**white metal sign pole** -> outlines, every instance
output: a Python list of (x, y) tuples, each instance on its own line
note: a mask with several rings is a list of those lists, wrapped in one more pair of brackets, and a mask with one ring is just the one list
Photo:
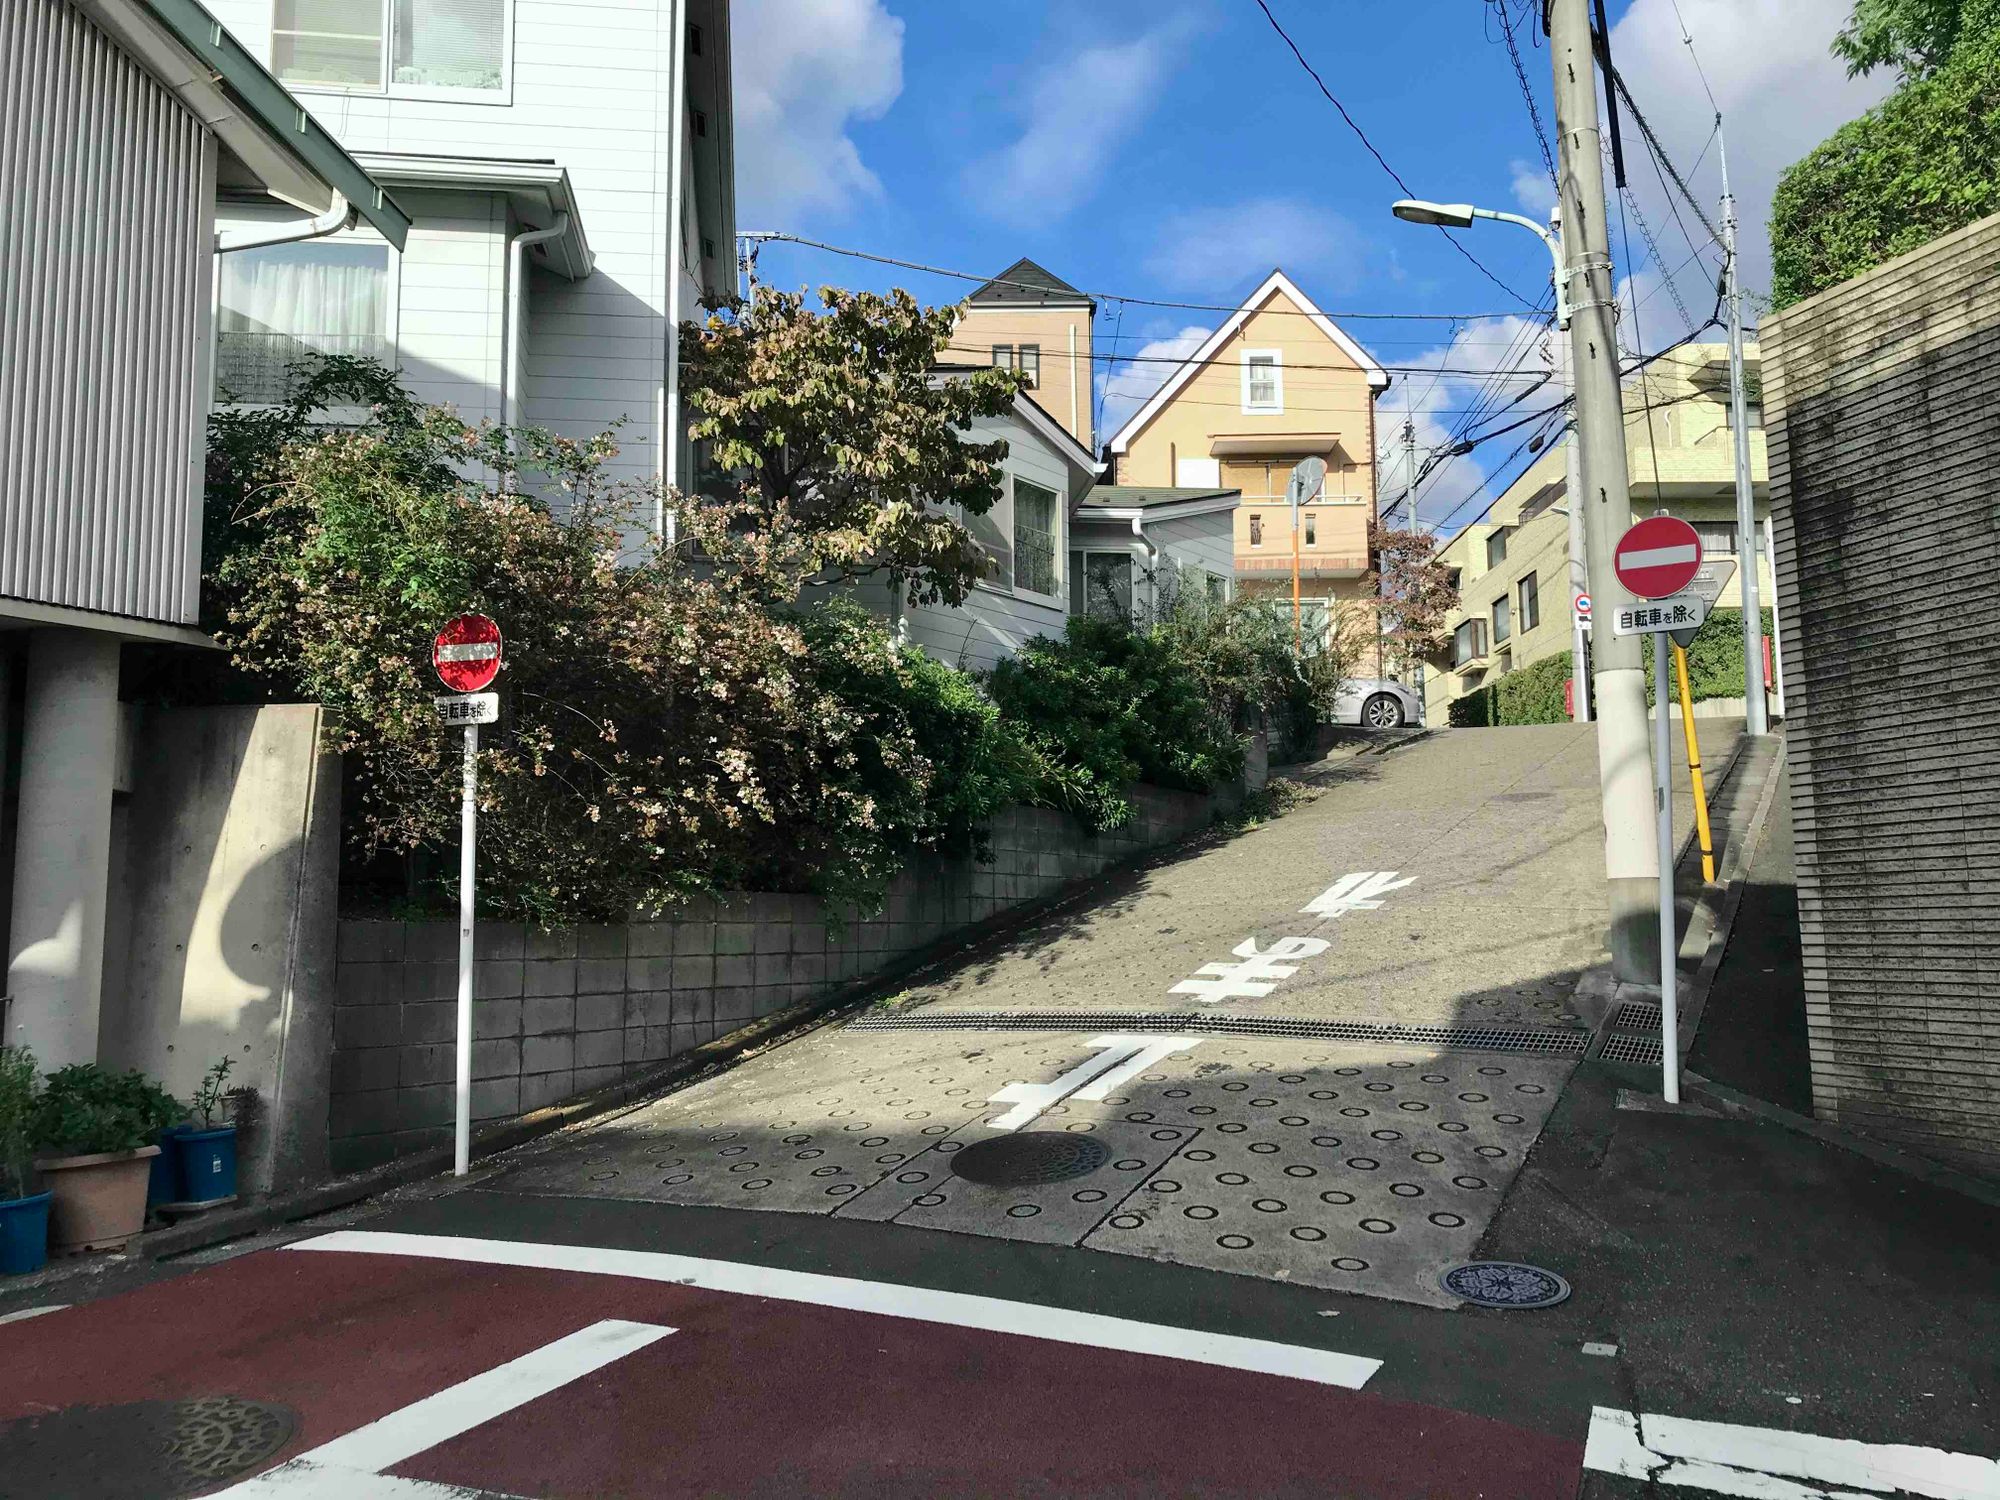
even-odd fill
[(1659, 941), (1663, 1098), (1671, 1104), (1680, 1100), (1677, 1040), (1677, 1003), (1676, 986), (1677, 920), (1675, 903), (1672, 816), (1669, 632), (1653, 631), (1655, 698), (1655, 741), (1654, 745), (1659, 876)]
[(461, 817), (460, 906), (456, 1047), (455, 1175), (466, 1175), (469, 1168), (473, 1023), (475, 862), (477, 815), (476, 803), (478, 724), (469, 722), (465, 727)]

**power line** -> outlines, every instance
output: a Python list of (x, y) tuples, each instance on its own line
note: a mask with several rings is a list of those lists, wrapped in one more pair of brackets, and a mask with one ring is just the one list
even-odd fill
[[(785, 232), (765, 231), (741, 237), (792, 244), (846, 257), (978, 284), (1009, 287), (1047, 295), (1050, 289), (1045, 285), (956, 270), (825, 242)], [(1519, 316), (1515, 311), (1456, 313), (1322, 312), (1318, 316), (1340, 321), (1441, 321), (1450, 323), (1488, 321)], [(1231, 313), (1242, 311), (1242, 304), (1215, 304), (1154, 298), (1105, 291), (1084, 291), (1077, 294), (1084, 299), (1166, 309)], [(1260, 315), (1312, 317), (1316, 315), (1293, 309), (1267, 309)]]
[(1611, 82), (1640, 130), (1657, 166), (1673, 183), (1712, 239), (1719, 244), (1723, 240), (1720, 232), (1706, 214), (1692, 190), (1672, 162), (1649, 122), (1634, 101), (1622, 76), (1615, 67), (1607, 67)]
[(1507, 10), (1506, 0), (1493, 0), (1499, 15), (1503, 38), (1540, 150), (1544, 165), (1552, 187), (1559, 193), (1559, 178), (1551, 144), (1516, 42), (1513, 18)]
[[(1312, 65), (1272, 12), (1266, 0), (1255, 0), (1270, 26), (1285, 43), (1299, 64), (1313, 80), (1319, 89), (1375, 160), (1408, 198), (1419, 196), (1387, 161)], [(1439, 231), (1464, 259), (1475, 267), (1484, 277), (1523, 305), (1531, 308), (1535, 305), (1498, 277), (1453, 236), (1440, 226)]]

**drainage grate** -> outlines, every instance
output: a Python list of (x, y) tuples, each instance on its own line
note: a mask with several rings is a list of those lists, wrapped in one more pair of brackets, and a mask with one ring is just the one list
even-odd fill
[(909, 1015), (870, 1015), (850, 1022), (846, 1030), (975, 1030), (1064, 1032), (1081, 1031), (1138, 1031), (1389, 1043), (1436, 1048), (1557, 1056), (1582, 1056), (1590, 1039), (1586, 1032), (1558, 1029), (1404, 1026), (1395, 1024), (1162, 1012), (1146, 1013), (1083, 1012), (1053, 1013), (984, 1012), (933, 1013), (927, 1011)]
[(1607, 1038), (1600, 1056), (1604, 1060), (1616, 1062), (1656, 1065), (1662, 1061), (1663, 1053), (1662, 1039), (1656, 1034), (1649, 1036), (1626, 1034), (1613, 1034)]
[(1615, 1033), (1658, 1034), (1661, 1023), (1661, 1013), (1658, 1006), (1633, 1002), (1627, 1002), (1620, 1005), (1609, 1021), (1608, 1030)]
[(292, 1438), (297, 1419), (287, 1407), (222, 1396), (173, 1402), (151, 1401), (115, 1405), (73, 1407), (0, 1425), (0, 1472), (9, 1493), (71, 1496), (78, 1500), (170, 1500), (201, 1493), (260, 1468)]
[(981, 1185), (1005, 1187), (1051, 1184), (1084, 1176), (1098, 1169), (1110, 1156), (1107, 1147), (1092, 1136), (1050, 1131), (1039, 1131), (985, 1139), (950, 1155), (950, 1168), (953, 1175)]
[(1449, 1269), (1438, 1278), (1445, 1290), (1477, 1306), (1518, 1310), (1545, 1308), (1565, 1301), (1572, 1289), (1561, 1275), (1536, 1267), (1510, 1262), (1473, 1262)]

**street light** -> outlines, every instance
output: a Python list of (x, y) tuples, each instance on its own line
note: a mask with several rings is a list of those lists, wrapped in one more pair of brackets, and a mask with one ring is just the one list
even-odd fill
[(1509, 212), (1480, 208), (1470, 204), (1445, 204), (1425, 200), (1405, 199), (1392, 204), (1392, 213), (1398, 218), (1414, 224), (1444, 228), (1469, 228), (1477, 218), (1519, 225), (1539, 237), (1551, 254), (1556, 302), (1555, 308), (1558, 328), (1568, 328), (1570, 315), (1563, 253), (1558, 235), (1530, 218)]

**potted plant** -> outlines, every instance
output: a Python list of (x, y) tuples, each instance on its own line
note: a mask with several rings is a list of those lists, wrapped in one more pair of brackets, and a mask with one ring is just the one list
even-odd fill
[(137, 1072), (114, 1073), (91, 1063), (71, 1065), (49, 1074), (33, 1112), (33, 1142), (45, 1155), (35, 1161), (53, 1195), (50, 1207), (51, 1250), (60, 1255), (119, 1248), (143, 1227), (151, 1159), (161, 1152), (155, 1140), (161, 1130), (181, 1117), (183, 1108), (160, 1087)]
[(184, 1201), (191, 1203), (210, 1203), (235, 1197), (237, 1172), (236, 1125), (230, 1122), (217, 1123), (237, 1091), (229, 1089), (226, 1082), (235, 1060), (224, 1055), (205, 1073), (188, 1106), (200, 1122), (178, 1135), (175, 1145), (180, 1159), (180, 1172)]
[(33, 1055), (25, 1048), (0, 1046), (0, 1274), (22, 1274), (40, 1269), (46, 1260), (50, 1196), (48, 1192), (31, 1193), (31, 1129), (36, 1099), (37, 1070)]

